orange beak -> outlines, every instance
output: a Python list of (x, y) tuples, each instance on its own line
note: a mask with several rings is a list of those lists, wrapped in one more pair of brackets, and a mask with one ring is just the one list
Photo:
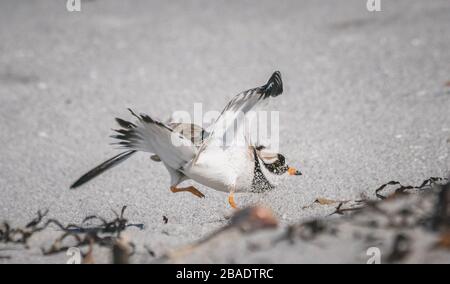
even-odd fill
[(288, 170), (288, 174), (291, 175), (302, 175), (302, 173), (296, 169), (292, 167), (289, 167)]

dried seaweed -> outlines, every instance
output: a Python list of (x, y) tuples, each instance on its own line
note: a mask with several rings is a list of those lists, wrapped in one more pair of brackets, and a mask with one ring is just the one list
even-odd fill
[[(101, 217), (96, 215), (92, 215), (87, 217), (82, 221), (81, 225), (70, 224), (66, 226), (62, 226), (58, 221), (53, 219), (48, 221), (56, 225), (62, 230), (66, 232), (81, 233), (97, 233), (112, 234), (116, 233), (118, 238), (120, 237), (120, 233), (128, 227), (136, 227), (142, 230), (145, 226), (142, 224), (136, 224), (128, 223), (128, 220), (123, 217), (125, 211), (128, 206), (123, 206), (120, 215), (114, 211), (113, 212), (117, 217), (111, 221), (107, 221), (107, 220)], [(101, 222), (101, 225), (97, 226), (83, 226), (86, 222), (96, 220)]]
[[(85, 259), (93, 259), (92, 254), (93, 245), (97, 245), (101, 247), (107, 247), (113, 249), (114, 261), (118, 261), (118, 263), (124, 263), (128, 262), (128, 257), (135, 253), (135, 245), (130, 241), (126, 241), (121, 235), (121, 233), (131, 226), (137, 227), (143, 230), (143, 224), (130, 224), (126, 218), (124, 218), (124, 213), (127, 207), (123, 206), (120, 215), (113, 211), (116, 216), (116, 218), (110, 221), (95, 215), (88, 216), (83, 220), (81, 225), (70, 224), (64, 227), (59, 221), (53, 219), (48, 221), (48, 224), (54, 224), (62, 230), (63, 234), (54, 241), (50, 248), (47, 249), (41, 248), (43, 255), (49, 255), (67, 251), (71, 247), (76, 247), (80, 248), (89, 246), (89, 251), (81, 256)], [(97, 226), (84, 226), (85, 222), (93, 220), (100, 221), (101, 224)], [(72, 238), (75, 242), (74, 244), (68, 245), (63, 244), (67, 238)]]
[(28, 241), (34, 234), (43, 230), (48, 226), (48, 223), (40, 226), (44, 217), (48, 214), (48, 209), (43, 213), (40, 211), (37, 212), (37, 217), (30, 221), (26, 226), (22, 228), (18, 227), (19, 228), (13, 228), (9, 223), (5, 221), (0, 227), (0, 242), (4, 243), (21, 244), (28, 248)]
[(358, 211), (364, 208), (365, 208), (365, 206), (355, 207), (346, 208), (342, 208), (342, 207), (345, 203), (346, 202), (342, 202), (338, 204), (338, 205), (335, 209), (335, 211), (328, 215), (330, 216), (336, 214), (340, 215), (344, 215), (345, 212), (356, 211)]
[(322, 198), (320, 197), (316, 199), (310, 204), (302, 207), (302, 209), (308, 209), (312, 207), (317, 204), (320, 205), (330, 205), (338, 203), (345, 203), (350, 202), (350, 200), (340, 201), (326, 198)]
[[(446, 181), (449, 179), (438, 177), (429, 177), (431, 178), (425, 180), (418, 186), (410, 186), (412, 185), (405, 186), (400, 183), (401, 182), (395, 181), (391, 181), (382, 185), (378, 188), (375, 190), (375, 194), (378, 198), (383, 200), (388, 198), (392, 198), (398, 196), (398, 195), (407, 194), (407, 191), (413, 189), (417, 189), (421, 190), (429, 188), (438, 182), (442, 181)], [(398, 185), (399, 187), (394, 190), (394, 193), (389, 196), (385, 196), (380, 194), (380, 192), (384, 190), (388, 185)]]

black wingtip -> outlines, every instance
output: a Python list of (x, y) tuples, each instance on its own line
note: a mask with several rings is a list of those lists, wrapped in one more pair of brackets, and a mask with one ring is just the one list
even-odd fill
[(74, 189), (78, 187), (82, 184), (79, 179), (78, 181), (77, 179), (77, 181), (73, 183), (70, 187), (70, 189)]
[(82, 176), (77, 180), (70, 186), (70, 189), (74, 189), (84, 184), (107, 170), (129, 158), (130, 156), (136, 152), (136, 150), (130, 150), (121, 153), (109, 159), (88, 172)]
[(70, 186), (70, 189), (74, 189), (82, 185), (88, 181), (84, 175), (83, 177), (81, 177)]
[(126, 128), (135, 128), (136, 126), (136, 125), (128, 121), (124, 120), (120, 118), (115, 118), (116, 121), (121, 127)]
[(270, 78), (267, 83), (263, 88), (265, 93), (270, 96), (275, 97), (279, 95), (283, 92), (283, 86), (282, 81), (281, 74), (279, 71), (275, 71)]
[(79, 187), (87, 182), (93, 178), (93, 177), (95, 177), (90, 174), (85, 174), (73, 183), (70, 187), (71, 190)]

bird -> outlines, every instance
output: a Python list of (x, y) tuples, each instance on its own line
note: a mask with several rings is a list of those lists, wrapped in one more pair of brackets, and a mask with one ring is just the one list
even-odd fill
[[(206, 130), (195, 124), (169, 121), (165, 122), (155, 119), (144, 113), (136, 114), (133, 110), (127, 109), (136, 120), (132, 122), (119, 118), (115, 119), (120, 128), (114, 130), (115, 134), (111, 136), (115, 140), (115, 144), (124, 151), (102, 163), (83, 175), (69, 187), (75, 189), (111, 168), (123, 162), (138, 152), (144, 152), (151, 153), (151, 159), (156, 162), (161, 162), (170, 174), (170, 189), (173, 193), (182, 192), (189, 192), (202, 199), (206, 196), (194, 186), (180, 187), (181, 183), (187, 180), (191, 180), (213, 189), (228, 193), (228, 203), (233, 208), (238, 208), (234, 198), (234, 193), (245, 192), (262, 193), (273, 189), (275, 178), (286, 174), (295, 176), (302, 175), (301, 171), (287, 165), (285, 156), (280, 153), (273, 152), (265, 145), (255, 142), (248, 130), (242, 117), (264, 106), (269, 100), (277, 97), (283, 93), (283, 85), (280, 71), (275, 71), (264, 85), (244, 91), (238, 94), (228, 103), (212, 125)], [(234, 136), (230, 139), (230, 132)]]

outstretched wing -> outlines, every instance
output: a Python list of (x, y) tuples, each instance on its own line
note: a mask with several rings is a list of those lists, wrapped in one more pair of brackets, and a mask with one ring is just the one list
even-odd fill
[(128, 110), (139, 120), (134, 124), (124, 123), (124, 120), (116, 119), (123, 128), (115, 130), (118, 134), (111, 136), (121, 141), (115, 143), (122, 147), (131, 150), (135, 150), (153, 153), (157, 155), (161, 160), (174, 169), (182, 168), (185, 164), (195, 157), (197, 149), (193, 143), (182, 134), (172, 129), (171, 127), (144, 114), (137, 115), (132, 110)]
[[(82, 176), (72, 184), (70, 188), (76, 188), (82, 185), (129, 158), (138, 151), (142, 151), (154, 153), (152, 159), (156, 161), (163, 161), (168, 168), (171, 175), (194, 157), (197, 150), (193, 143), (199, 139), (208, 134), (198, 126), (185, 125), (173, 123), (165, 124), (155, 120), (144, 114), (138, 115), (130, 110), (133, 115), (138, 118), (138, 122), (134, 123), (118, 118), (116, 118), (117, 123), (123, 128), (115, 130), (118, 134), (111, 136), (121, 141), (116, 143), (127, 150), (107, 160), (94, 168)], [(182, 177), (181, 175), (177, 180)]]
[(255, 109), (260, 106), (270, 98), (282, 94), (283, 90), (281, 75), (279, 71), (276, 70), (265, 85), (245, 91), (235, 96), (226, 106), (213, 125), (211, 133), (201, 146), (198, 155), (204, 150), (211, 145), (226, 147), (240, 139), (247, 139), (241, 136), (249, 134), (244, 132), (242, 123), (249, 123), (247, 116), (250, 110)]

